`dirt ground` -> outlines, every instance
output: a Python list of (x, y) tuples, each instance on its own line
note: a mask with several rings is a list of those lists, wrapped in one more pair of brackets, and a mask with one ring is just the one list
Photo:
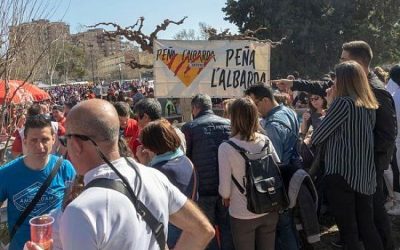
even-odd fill
[[(326, 226), (322, 225), (321, 242), (315, 244), (314, 246), (314, 250), (338, 250), (339, 248), (334, 247), (331, 245), (331, 241), (333, 241), (337, 239), (337, 233), (338, 235), (337, 227), (334, 225), (329, 225), (332, 223), (324, 223), (322, 224), (327, 224)], [(400, 216), (390, 216), (392, 223), (393, 235), (395, 242), (396, 246), (395, 250), (400, 250)]]
[[(314, 250), (338, 250), (340, 249), (334, 247), (331, 245), (331, 241), (336, 240), (337, 234), (338, 234), (337, 227), (328, 221), (327, 222), (323, 222), (323, 224), (327, 224), (321, 226), (322, 230), (321, 237), (321, 242), (314, 244), (313, 247)], [(400, 216), (394, 217), (392, 216), (393, 235), (395, 239), (396, 247), (397, 250), (400, 250)], [(6, 238), (8, 238), (8, 236), (6, 232), (5, 224), (1, 223), (3, 224), (0, 224), (0, 241)], [(1, 243), (0, 244), (0, 250), (2, 250)]]

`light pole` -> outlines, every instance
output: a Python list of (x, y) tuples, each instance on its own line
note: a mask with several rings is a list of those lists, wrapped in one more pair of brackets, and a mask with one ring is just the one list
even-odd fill
[(118, 63), (119, 69), (120, 82), (119, 86), (120, 84), (120, 89), (122, 86), (122, 74), (121, 63)]
[(93, 48), (94, 46), (92, 44), (88, 44), (88, 47), (92, 48), (90, 50), (91, 62), (92, 78), (93, 84), (95, 83), (94, 68), (93, 52)]

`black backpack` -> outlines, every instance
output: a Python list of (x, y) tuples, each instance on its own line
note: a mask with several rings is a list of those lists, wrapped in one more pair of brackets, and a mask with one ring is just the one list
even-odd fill
[[(231, 176), (232, 180), (240, 192), (246, 196), (247, 200), (247, 209), (251, 212), (257, 214), (279, 211), (287, 208), (289, 204), (289, 201), (279, 167), (275, 161), (273, 160), (269, 145), (269, 141), (266, 141), (265, 145), (260, 153), (251, 153), (235, 144), (235, 143), (229, 140), (230, 141), (225, 141), (238, 151), (245, 160), (246, 164), (245, 176), (243, 176), (243, 187), (233, 175)], [(254, 159), (249, 159), (248, 155), (257, 155), (263, 153), (262, 157)]]

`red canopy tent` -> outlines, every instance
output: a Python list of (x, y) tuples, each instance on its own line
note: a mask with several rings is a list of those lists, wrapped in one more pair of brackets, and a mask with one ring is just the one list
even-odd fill
[[(18, 104), (27, 102), (40, 101), (49, 100), (50, 98), (49, 94), (45, 91), (34, 85), (20, 80), (9, 80), (8, 83), (10, 88), (8, 92), (7, 97), (5, 97), (5, 80), (0, 80), (0, 104), (4, 103), (5, 98), (8, 102), (12, 97), (11, 103)], [(17, 88), (22, 85), (23, 87)], [(14, 97), (12, 99), (13, 94)]]

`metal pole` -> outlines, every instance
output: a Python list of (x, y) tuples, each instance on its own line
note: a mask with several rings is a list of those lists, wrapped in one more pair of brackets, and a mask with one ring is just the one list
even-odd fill
[(93, 83), (95, 83), (94, 70), (93, 54), (93, 47), (92, 45), (91, 54), (91, 60), (92, 74), (92, 79)]
[(122, 76), (121, 67), (121, 63), (117, 64), (119, 65), (119, 70), (120, 80), (120, 84), (119, 84), (121, 88), (122, 86)]

